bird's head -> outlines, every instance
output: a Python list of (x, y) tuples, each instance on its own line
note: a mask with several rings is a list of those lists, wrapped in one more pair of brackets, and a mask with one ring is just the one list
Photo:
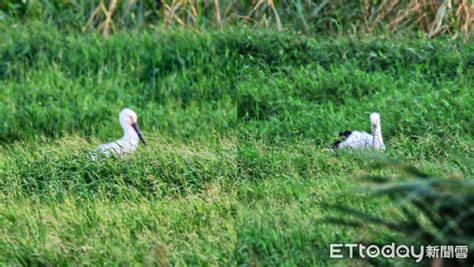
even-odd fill
[(380, 123), (380, 115), (377, 113), (372, 113), (370, 116), (372, 131), (375, 132), (377, 128), (377, 127)]
[(132, 110), (128, 108), (126, 108), (121, 111), (119, 115), (119, 119), (122, 125), (129, 127), (131, 126), (137, 134), (141, 142), (145, 145), (146, 145), (146, 143), (143, 138), (139, 130), (138, 125), (138, 121), (137, 114)]
[(124, 109), (120, 112), (119, 117), (120, 121), (122, 121), (131, 126), (133, 122), (134, 123), (137, 123), (138, 117), (137, 119), (137, 114), (132, 110), (127, 108), (125, 109)]

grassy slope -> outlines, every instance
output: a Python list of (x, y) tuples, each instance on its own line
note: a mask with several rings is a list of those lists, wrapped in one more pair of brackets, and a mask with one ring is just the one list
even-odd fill
[[(3, 25), (0, 47), (0, 111), (4, 116), (0, 125), (0, 187), (2, 194), (0, 205), (0, 262), (43, 263), (86, 262), (92, 263), (161, 262), (196, 264), (211, 263), (280, 263), (295, 264), (328, 263), (326, 250), (329, 243), (360, 240), (383, 241), (397, 236), (382, 229), (368, 227), (364, 232), (317, 222), (329, 212), (320, 203), (345, 204), (382, 216), (398, 216), (384, 199), (367, 201), (361, 192), (347, 191), (360, 184), (358, 177), (368, 173), (387, 172), (370, 170), (371, 162), (349, 155), (328, 153), (324, 148), (329, 147), (338, 131), (348, 129), (368, 130), (368, 113), (380, 111), (389, 157), (421, 166), (427, 172), (457, 173), (471, 177), (474, 170), (459, 159), (473, 154), (472, 99), (474, 45), (438, 41), (373, 39), (366, 41), (342, 39), (318, 41), (290, 34), (235, 31), (203, 33), (185, 31), (120, 33), (105, 41), (99, 36), (63, 33), (39, 23), (13, 29)], [(136, 109), (143, 131), (151, 146), (141, 148), (128, 160), (91, 163), (86, 153), (101, 141), (118, 137), (117, 113), (124, 105)]]

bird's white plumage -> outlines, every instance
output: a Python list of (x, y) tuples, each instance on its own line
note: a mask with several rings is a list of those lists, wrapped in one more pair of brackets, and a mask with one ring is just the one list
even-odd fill
[(100, 145), (97, 149), (98, 151), (99, 152), (106, 156), (109, 156), (114, 154), (119, 156), (128, 153), (133, 153), (136, 149), (138, 145), (138, 141), (137, 143), (132, 142), (130, 139), (126, 139), (122, 138), (122, 139), (109, 143)]
[(129, 109), (125, 109), (120, 112), (119, 116), (119, 120), (123, 130), (124, 134), (122, 138), (113, 142), (100, 145), (97, 149), (97, 153), (92, 154), (92, 159), (96, 159), (99, 153), (105, 156), (121, 156), (132, 153), (137, 149), (139, 141), (141, 140), (145, 143), (138, 129), (137, 122), (137, 115), (133, 110)]
[(358, 131), (352, 131), (348, 137), (345, 140), (338, 143), (337, 146), (338, 149), (349, 148), (358, 149), (362, 148), (371, 149), (371, 148), (384, 150), (385, 146), (382, 138), (380, 116), (378, 113), (373, 113), (370, 115), (372, 134), (366, 132)]
[(369, 134), (366, 132), (356, 131), (352, 131), (350, 135), (343, 141), (339, 143), (338, 148), (341, 149), (348, 147), (353, 148), (360, 148), (364, 147), (365, 148), (369, 148), (372, 146), (373, 136)]

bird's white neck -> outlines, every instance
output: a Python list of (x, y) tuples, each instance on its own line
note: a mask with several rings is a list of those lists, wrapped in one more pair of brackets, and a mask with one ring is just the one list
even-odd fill
[(381, 126), (380, 122), (379, 121), (376, 125), (375, 130), (373, 134), (373, 147), (377, 149), (383, 147), (384, 145), (382, 137)]
[(128, 142), (135, 146), (137, 146), (139, 142), (139, 138), (138, 135), (131, 125), (130, 125), (125, 122), (126, 121), (121, 119), (120, 122), (124, 132), (124, 135), (121, 140), (127, 141)]

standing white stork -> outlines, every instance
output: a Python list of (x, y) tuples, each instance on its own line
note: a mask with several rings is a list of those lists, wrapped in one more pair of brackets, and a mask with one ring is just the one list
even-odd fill
[[(119, 120), (124, 132), (124, 136), (120, 139), (114, 142), (100, 145), (96, 151), (106, 156), (116, 155), (117, 156), (121, 156), (127, 154), (133, 153), (136, 149), (140, 140), (145, 146), (146, 144), (139, 130), (137, 123), (137, 115), (133, 110), (126, 108), (120, 112), (119, 116)], [(97, 156), (97, 154), (92, 155), (92, 159), (95, 160)]]
[(336, 142), (333, 147), (335, 149), (340, 149), (347, 148), (358, 149), (362, 148), (371, 149), (371, 148), (385, 150), (385, 146), (382, 137), (380, 115), (377, 113), (373, 113), (370, 115), (372, 134), (364, 132), (358, 131), (346, 131), (339, 134), (343, 139)]

